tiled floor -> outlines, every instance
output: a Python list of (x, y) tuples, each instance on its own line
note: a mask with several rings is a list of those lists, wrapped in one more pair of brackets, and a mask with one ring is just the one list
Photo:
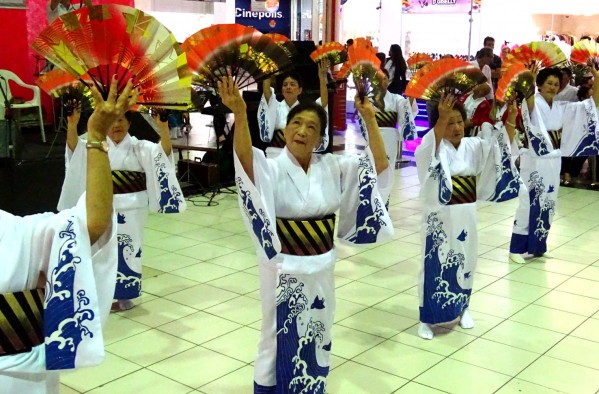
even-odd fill
[[(437, 327), (434, 341), (421, 340), (416, 333), (418, 318), (417, 275), (420, 268), (420, 207), (415, 167), (398, 169), (390, 209), (396, 227), (394, 240), (365, 249), (339, 246), (336, 272), (337, 310), (333, 334), (332, 369), (328, 379), (327, 392), (336, 394), (437, 393), (597, 393), (599, 389), (599, 248), (599, 192), (561, 188), (558, 210), (549, 240), (552, 257), (533, 260), (524, 266), (509, 264), (507, 258), (515, 201), (499, 204), (480, 203), (478, 213), (480, 253), (471, 308), (477, 326), (469, 331), (456, 326)], [(107, 360), (99, 367), (62, 374), (62, 393), (171, 393), (240, 394), (252, 392), (253, 362), (260, 326), (259, 282), (254, 249), (243, 226), (235, 195), (218, 194), (218, 207), (191, 206), (181, 215), (150, 216), (145, 235), (143, 296), (138, 306), (130, 311), (110, 315), (105, 334)], [(347, 154), (362, 142), (357, 138), (348, 141)]]

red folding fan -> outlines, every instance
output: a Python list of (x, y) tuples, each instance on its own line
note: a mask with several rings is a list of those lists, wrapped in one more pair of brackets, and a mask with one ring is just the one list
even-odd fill
[(345, 50), (345, 46), (340, 43), (334, 41), (325, 43), (317, 47), (310, 55), (312, 60), (317, 63), (323, 60), (328, 60), (330, 65), (332, 66), (346, 62), (348, 60), (347, 51)]
[(59, 97), (62, 89), (82, 85), (86, 88), (88, 84), (93, 84), (93, 80), (86, 74), (77, 79), (67, 72), (60, 69), (54, 69), (42, 75), (36, 80), (36, 84), (45, 92), (49, 95), (55, 97)]
[(507, 102), (513, 99), (517, 100), (519, 104), (533, 94), (535, 90), (534, 79), (533, 75), (523, 63), (517, 63), (510, 66), (506, 72), (502, 74), (501, 78), (498, 82), (498, 86), (495, 94), (496, 100), (503, 102)]
[(521, 63), (529, 68), (535, 64), (540, 68), (556, 66), (567, 61), (565, 54), (563, 52), (555, 43), (546, 41), (537, 41), (518, 46), (506, 55), (505, 63), (503, 68), (506, 69), (514, 63)]
[(448, 93), (457, 96), (461, 96), (469, 92), (476, 86), (487, 81), (481, 70), (469, 63), (460, 59), (447, 58), (437, 60), (432, 63), (429, 69), (421, 68), (411, 79), (407, 86), (405, 93), (406, 96), (428, 100), (438, 100), (443, 93)]
[(290, 69), (293, 65), (290, 58), (285, 50), (266, 35), (253, 28), (237, 24), (217, 24), (201, 30), (186, 39), (182, 46), (187, 55), (188, 64), (194, 75), (192, 83), (216, 89), (216, 82), (224, 76), (229, 75), (233, 76), (238, 86), (242, 88), (276, 74)]
[(590, 66), (599, 67), (599, 45), (597, 42), (585, 39), (578, 42), (572, 47), (570, 58), (571, 61), (577, 63)]
[(113, 75), (117, 77), (119, 92), (124, 88), (129, 79), (133, 79), (133, 83), (139, 90), (138, 103), (160, 107), (180, 109), (188, 106), (190, 98), (191, 75), (188, 70), (184, 53), (169, 30), (152, 17), (137, 9), (120, 5), (106, 4), (97, 6), (85, 7), (60, 17), (42, 31), (32, 45), (33, 49), (60, 68), (80, 80), (87, 74), (101, 93), (106, 97), (108, 93)]
[(420, 69), (427, 64), (430, 64), (434, 61), (430, 55), (423, 53), (415, 53), (406, 60), (409, 69), (414, 73)]

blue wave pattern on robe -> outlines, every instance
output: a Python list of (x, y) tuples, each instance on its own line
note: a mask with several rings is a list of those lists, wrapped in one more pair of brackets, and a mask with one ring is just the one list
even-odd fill
[(277, 253), (277, 252), (273, 244), (273, 238), (274, 234), (271, 229), (271, 221), (267, 218), (266, 213), (261, 210), (258, 212), (253, 203), (250, 192), (246, 189), (244, 187), (241, 177), (237, 177), (236, 181), (243, 206), (243, 211), (252, 224), (252, 229), (267, 257), (271, 260)]
[[(471, 289), (463, 289), (458, 282), (459, 269), (464, 267), (464, 254), (449, 250), (444, 262), (440, 254), (440, 246), (446, 243), (447, 235), (443, 228), (443, 222), (437, 217), (437, 213), (431, 213), (427, 218), (427, 229), (425, 245), (425, 268), (423, 305), (420, 309), (420, 321), (426, 323), (433, 324), (447, 322), (454, 320), (468, 307)], [(470, 272), (463, 275), (468, 276)]]
[[(322, 322), (310, 318), (306, 321), (305, 312), (302, 320), (302, 313), (309, 310), (310, 301), (303, 291), (304, 284), (289, 274), (281, 274), (279, 278), (277, 304), (276, 310), (277, 322), (276, 389), (277, 394), (305, 393), (324, 394), (326, 379), (330, 367), (319, 366), (316, 356), (317, 346), (321, 348), (325, 345), (323, 334), (329, 327), (325, 327)], [(298, 333), (298, 328), (306, 334), (300, 337)]]
[(595, 117), (595, 110), (585, 105), (585, 110), (587, 122), (586, 127), (587, 133), (579, 142), (572, 155), (572, 156), (576, 157), (581, 156), (594, 156), (599, 154), (599, 136), (597, 133), (597, 121)]
[(410, 118), (411, 109), (407, 106), (409, 106), (409, 100), (407, 99), (402, 102), (404, 125), (402, 132), (402, 136), (403, 140), (413, 140), (417, 138), (415, 122)]
[(46, 370), (71, 369), (75, 367), (75, 360), (78, 346), (83, 341), (85, 336), (93, 337), (93, 332), (85, 325), (85, 321), (91, 321), (95, 319), (94, 311), (85, 307), (90, 303), (85, 291), (80, 289), (74, 299), (74, 283), (77, 266), (81, 261), (80, 257), (73, 254), (73, 250), (77, 245), (77, 235), (73, 228), (73, 220), (69, 220), (67, 227), (57, 235), (63, 242), (60, 248), (58, 266), (51, 271), (47, 280), (46, 293), (44, 305), (44, 325), (46, 364)]
[(445, 173), (440, 162), (434, 167), (429, 167), (429, 172), (432, 179), (438, 180), (439, 184), (438, 189), (438, 197), (439, 203), (443, 205), (447, 205), (450, 201), (452, 196), (452, 192), (447, 185), (447, 179)]
[(490, 201), (497, 202), (502, 202), (517, 198), (520, 187), (520, 178), (518, 173), (512, 170), (511, 159), (507, 144), (505, 142), (505, 137), (503, 132), (499, 132), (497, 138), (501, 154), (501, 167), (496, 169), (501, 173), (501, 178), (497, 181), (494, 194)]
[(375, 243), (378, 235), (382, 226), (386, 225), (382, 219), (384, 214), (383, 205), (379, 199), (372, 194), (377, 180), (372, 166), (368, 157), (362, 156), (359, 160), (358, 168), (359, 186), (359, 202), (356, 219), (356, 231), (348, 239), (348, 241), (357, 244), (366, 244)]
[(523, 112), (523, 123), (526, 135), (528, 139), (530, 145), (537, 156), (544, 156), (550, 153), (549, 146), (548, 148), (547, 141), (542, 136), (537, 134), (533, 132), (528, 115), (527, 114), (526, 105), (525, 102), (522, 106)]
[(272, 138), (269, 138), (268, 127), (267, 110), (261, 105), (260, 107), (259, 105), (258, 116), (258, 120), (260, 136), (261, 140), (265, 142), (270, 142)]
[(142, 275), (130, 269), (125, 254), (129, 254), (129, 258), (141, 258), (141, 252), (135, 250), (131, 236), (127, 234), (117, 234), (118, 246), (118, 261), (117, 274), (114, 298), (118, 300), (138, 298), (141, 294), (141, 279)]
[(161, 152), (155, 159), (156, 174), (160, 188), (159, 213), (179, 213), (180, 209), (182, 192), (174, 185), (170, 185), (168, 172), (165, 170), (166, 164), (160, 162), (162, 156)]

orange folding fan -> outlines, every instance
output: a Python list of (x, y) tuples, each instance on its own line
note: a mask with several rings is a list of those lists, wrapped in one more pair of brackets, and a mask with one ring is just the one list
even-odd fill
[(406, 60), (409, 69), (414, 73), (416, 72), (424, 66), (433, 62), (433, 60), (431, 56), (427, 54), (423, 53), (415, 53)]
[(469, 92), (476, 86), (487, 81), (481, 70), (469, 63), (460, 59), (447, 58), (434, 61), (428, 69), (421, 68), (411, 79), (407, 86), (405, 93), (406, 96), (428, 100), (438, 100), (443, 93), (449, 93), (457, 96), (461, 96)]
[(556, 66), (567, 61), (565, 54), (563, 52), (555, 43), (546, 41), (536, 41), (519, 46), (506, 55), (504, 69), (506, 69), (514, 63), (521, 63), (529, 68), (535, 64), (540, 68)]
[(312, 60), (317, 63), (323, 60), (328, 60), (330, 65), (332, 66), (346, 62), (348, 58), (347, 53), (345, 46), (338, 42), (332, 42), (325, 43), (317, 47), (310, 55)]
[(266, 35), (253, 28), (237, 24), (217, 24), (201, 30), (186, 39), (182, 46), (187, 55), (188, 64), (194, 75), (192, 83), (211, 88), (216, 88), (216, 82), (224, 76), (229, 75), (233, 76), (238, 86), (242, 88), (276, 74), (290, 69), (293, 65), (290, 58), (285, 50)]
[(120, 5), (107, 4), (89, 7), (85, 7), (60, 17), (44, 29), (32, 44), (33, 49), (60, 68), (80, 80), (87, 74), (101, 93), (106, 97), (113, 77), (116, 76), (119, 92), (123, 89), (130, 78), (139, 90), (138, 103), (167, 108), (186, 108), (190, 100), (191, 75), (188, 70), (185, 55), (170, 31), (151, 16), (137, 9)]
[(348, 61), (342, 67), (338, 75), (345, 78), (351, 72), (354, 82), (359, 98), (363, 101), (379, 83), (382, 72), (380, 70), (381, 60), (376, 56), (376, 52), (369, 40), (361, 38), (354, 39), (354, 44), (348, 48)]
[(572, 47), (570, 58), (572, 62), (590, 66), (599, 67), (599, 45), (597, 42), (585, 39), (578, 42)]
[(515, 63), (508, 68), (506, 72), (503, 73), (501, 78), (498, 82), (498, 86), (494, 96), (498, 101), (507, 102), (515, 98), (519, 104), (533, 94), (535, 90), (534, 79), (533, 75), (523, 63)]

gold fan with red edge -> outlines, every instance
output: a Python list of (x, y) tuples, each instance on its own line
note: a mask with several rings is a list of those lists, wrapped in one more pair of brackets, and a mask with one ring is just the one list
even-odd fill
[(476, 86), (487, 81), (486, 77), (482, 74), (481, 70), (466, 61), (459, 59), (446, 58), (437, 60), (432, 63), (429, 67), (421, 68), (411, 79), (407, 86), (405, 93), (406, 96), (428, 100), (438, 101), (442, 93), (451, 94), (457, 97), (462, 96), (469, 92)]
[(361, 101), (376, 89), (381, 79), (382, 75), (380, 68), (381, 64), (380, 60), (376, 55), (376, 51), (369, 40), (362, 38), (356, 38), (354, 42), (348, 49), (348, 61), (344, 63), (340, 71), (337, 75), (341, 78), (347, 77), (351, 72), (357, 93)]
[(570, 60), (575, 63), (582, 64), (588, 66), (593, 66), (599, 69), (599, 45), (597, 42), (586, 39), (578, 42), (573, 46), (571, 51)]
[(85, 7), (60, 17), (44, 29), (32, 44), (33, 49), (60, 68), (80, 80), (87, 74), (101, 93), (106, 97), (113, 77), (117, 78), (119, 93), (124, 88), (129, 79), (133, 80), (134, 85), (139, 91), (138, 103), (165, 108), (184, 109), (190, 104), (191, 75), (188, 69), (185, 54), (169, 30), (152, 17), (137, 9), (120, 5), (106, 4), (89, 7)]
[(271, 76), (291, 69), (294, 65), (285, 50), (266, 35), (253, 28), (237, 24), (217, 24), (201, 30), (186, 39), (182, 46), (187, 55), (188, 64), (193, 74), (193, 83), (198, 85), (215, 89), (217, 81), (224, 76), (229, 75), (233, 76), (238, 86), (242, 88)]
[(534, 76), (530, 70), (522, 63), (517, 63), (510, 66), (506, 72), (502, 74), (502, 76), (498, 82), (497, 89), (495, 93), (495, 98), (501, 102), (508, 102), (515, 99), (519, 105), (525, 100), (535, 93), (535, 83)]
[(333, 41), (325, 43), (317, 47), (310, 55), (311, 59), (316, 63), (320, 62), (322, 60), (328, 60), (330, 66), (332, 66), (346, 62), (348, 59), (347, 50), (346, 52), (345, 46), (338, 42)]
[(529, 68), (535, 65), (539, 68), (552, 67), (566, 62), (567, 58), (563, 52), (555, 43), (546, 41), (536, 41), (519, 46), (506, 55), (505, 63), (502, 68), (505, 70), (515, 63), (521, 63)]
[(415, 53), (406, 60), (408, 67), (413, 73), (415, 73), (420, 69), (426, 65), (431, 63), (434, 61), (430, 55), (423, 53)]
[(289, 40), (289, 38), (281, 34), (275, 33), (266, 33), (264, 35), (274, 41), (277, 45), (281, 46), (290, 58), (292, 58), (297, 55), (297, 50), (293, 42)]

